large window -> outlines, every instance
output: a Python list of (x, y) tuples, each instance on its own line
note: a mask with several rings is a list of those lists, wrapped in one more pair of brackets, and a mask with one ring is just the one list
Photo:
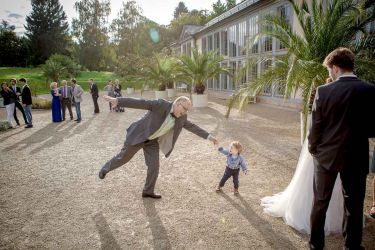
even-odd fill
[(249, 52), (252, 54), (256, 54), (259, 53), (259, 45), (258, 41), (254, 41), (254, 37), (258, 34), (259, 30), (258, 29), (258, 15), (257, 15), (249, 18), (249, 22), (248, 37), (249, 41), (248, 42), (250, 46), (249, 48)]
[[(240, 86), (241, 86), (247, 82), (247, 78), (246, 69), (243, 68), (244, 64), (242, 61), (238, 61), (238, 72), (242, 71), (241, 72), (242, 76), (240, 80), (239, 79)], [(238, 85), (237, 87), (239, 87)]]
[(239, 55), (246, 55), (246, 42), (247, 36), (246, 21), (242, 21), (244, 22), (240, 22), (238, 27), (239, 32), (237, 33), (239, 34), (238, 41), (238, 47)]
[(226, 29), (222, 31), (221, 32), (221, 54), (225, 56), (229, 55), (228, 54), (228, 33)]
[(191, 55), (191, 42), (188, 42), (187, 45), (186, 53), (187, 55)]
[(220, 37), (219, 32), (218, 32), (214, 34), (214, 48), (215, 52), (219, 53), (220, 51)]
[[(279, 16), (283, 19), (290, 25), (291, 25), (291, 9), (289, 5), (283, 5), (279, 7), (278, 6), (277, 11)], [(284, 49), (286, 48), (284, 44), (283, 43), (279, 41), (278, 44), (278, 49)]]
[(237, 27), (238, 26), (234, 25), (229, 28), (228, 36), (229, 38), (229, 57), (236, 57), (237, 55)]
[(268, 36), (264, 36), (263, 39), (263, 52), (267, 52), (272, 51), (272, 37)]
[[(272, 66), (272, 60), (267, 60), (263, 62), (262, 65), (262, 72), (264, 72)], [(267, 95), (272, 95), (272, 86), (267, 86), (264, 90), (264, 94)]]
[[(224, 73), (222, 73), (221, 75), (220, 73), (220, 77), (221, 89), (223, 90), (227, 90), (228, 88), (228, 74)], [(224, 62), (220, 65), (223, 67), (227, 67), (227, 63), (225, 62)]]
[(256, 63), (252, 65), (248, 70), (248, 78), (250, 81), (251, 82), (255, 80), (258, 76), (258, 64)]
[(202, 51), (203, 53), (207, 51), (207, 48), (206, 39), (207, 41), (206, 37), (203, 37), (202, 40)]
[(236, 68), (236, 63), (237, 62), (233, 61), (229, 63), (229, 66), (231, 75), (229, 75), (228, 91), (229, 90), (235, 90), (236, 86), (235, 87), (236, 83), (234, 81), (233, 77), (236, 73), (237, 69)]
[(213, 36), (211, 35), (209, 35), (207, 39), (208, 45), (207, 44), (208, 51), (212, 51), (213, 49)]

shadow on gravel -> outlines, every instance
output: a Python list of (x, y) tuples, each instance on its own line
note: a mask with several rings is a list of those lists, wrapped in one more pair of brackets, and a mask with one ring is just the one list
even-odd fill
[(225, 193), (221, 192), (220, 195), (224, 198), (235, 208), (240, 212), (243, 216), (253, 227), (255, 229), (262, 235), (263, 235), (263, 239), (267, 242), (271, 249), (296, 249), (291, 241), (282, 234), (282, 232), (277, 232), (273, 230), (272, 225), (267, 221), (258, 216), (256, 213), (250, 206), (243, 198), (240, 194), (235, 196), (239, 199), (243, 206), (241, 206)]
[(99, 213), (92, 217), (94, 221), (98, 232), (100, 237), (101, 247), (102, 250), (119, 250), (121, 249), (113, 235), (109, 226), (105, 218), (102, 214), (103, 213)]
[(145, 208), (146, 212), (146, 216), (148, 217), (150, 225), (151, 232), (153, 237), (153, 249), (157, 250), (166, 249), (172, 249), (166, 230), (161, 220), (155, 207), (156, 200), (146, 198), (144, 199), (143, 200), (143, 204)]

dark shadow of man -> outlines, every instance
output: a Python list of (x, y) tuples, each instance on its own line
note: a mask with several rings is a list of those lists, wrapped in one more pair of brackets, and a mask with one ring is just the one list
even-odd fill
[(225, 193), (221, 192), (220, 195), (228, 201), (233, 207), (237, 209), (248, 222), (262, 235), (264, 239), (269, 245), (271, 249), (297, 249), (293, 245), (293, 243), (281, 233), (273, 230), (271, 225), (265, 220), (258, 216), (256, 213), (243, 198), (240, 194), (236, 195), (236, 196), (240, 201), (242, 203), (243, 207), (237, 203)]
[(101, 247), (102, 250), (121, 250), (121, 249), (113, 235), (109, 226), (105, 218), (102, 213), (99, 213), (95, 215), (94, 214), (93, 219), (94, 221), (100, 237)]
[(143, 200), (143, 204), (145, 208), (146, 212), (146, 216), (148, 217), (150, 225), (151, 232), (153, 237), (153, 245), (155, 250), (162, 249), (172, 249), (169, 240), (167, 233), (162, 221), (161, 220), (155, 207), (156, 200), (144, 198)]

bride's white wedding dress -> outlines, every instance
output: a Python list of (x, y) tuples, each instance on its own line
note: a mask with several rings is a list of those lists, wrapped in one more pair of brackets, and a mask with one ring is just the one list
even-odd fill
[[(298, 162), (295, 173), (289, 185), (283, 192), (261, 199), (261, 205), (264, 206), (264, 212), (276, 217), (282, 217), (286, 223), (301, 232), (310, 234), (310, 216), (313, 200), (313, 180), (314, 170), (313, 159), (311, 155), (308, 151), (308, 140), (306, 139), (303, 145)], [(343, 209), (343, 198), (340, 178), (338, 174), (329, 207), (326, 215), (325, 230), (326, 235), (333, 233), (342, 233)]]

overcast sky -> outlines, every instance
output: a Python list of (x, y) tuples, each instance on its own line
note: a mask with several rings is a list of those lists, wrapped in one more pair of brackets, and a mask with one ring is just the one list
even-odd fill
[[(1, 0), (0, 13), (0, 18), (8, 21), (11, 25), (15, 25), (17, 34), (22, 34), (25, 30), (23, 26), (26, 22), (25, 20), (26, 16), (30, 14), (31, 10), (31, 0)], [(174, 10), (180, 0), (135, 0), (143, 10), (143, 15), (152, 20), (160, 24), (169, 24), (173, 17)], [(196, 9), (200, 10), (203, 9), (212, 10), (212, 4), (218, 0), (186, 0), (185, 3), (189, 10)], [(70, 23), (72, 18), (77, 17), (74, 7), (75, 0), (59, 0), (62, 5)], [(123, 0), (111, 0), (111, 14), (109, 18), (110, 21), (117, 16), (117, 14), (121, 8)]]

